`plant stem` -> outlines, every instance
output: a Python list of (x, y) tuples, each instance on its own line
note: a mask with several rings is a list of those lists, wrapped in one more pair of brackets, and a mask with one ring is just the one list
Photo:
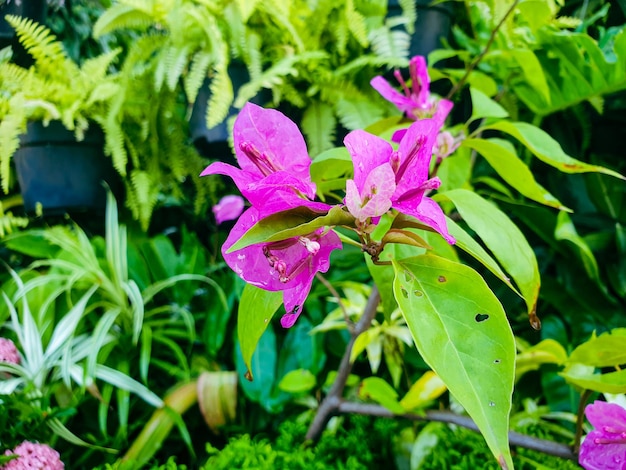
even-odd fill
[(584, 413), (587, 402), (592, 393), (591, 390), (586, 389), (581, 393), (577, 414), (576, 429), (574, 445), (574, 452), (578, 453), (582, 436), (583, 430)]
[(331, 389), (322, 402), (306, 434), (306, 440), (316, 442), (321, 435), (331, 417), (339, 413), (339, 407), (342, 402), (342, 395), (348, 378), (352, 368), (352, 364), (350, 360), (352, 350), (356, 339), (360, 334), (368, 329), (376, 314), (377, 308), (380, 301), (380, 296), (376, 284), (372, 288), (369, 298), (362, 315), (358, 322), (350, 332), (351, 336), (349, 343), (347, 345), (339, 367), (337, 375)]
[[(408, 413), (400, 415), (395, 414), (386, 408), (373, 404), (339, 401), (337, 413), (342, 414), (355, 413), (357, 414), (391, 418), (402, 418), (414, 421), (434, 421), (453, 424), (464, 427), (477, 432), (480, 432), (477, 426), (472, 419), (466, 416), (462, 416), (449, 411), (427, 410), (422, 414)], [(511, 445), (522, 447), (558, 457), (571, 460), (576, 461), (577, 457), (575, 453), (567, 445), (548, 440), (525, 435), (517, 432), (509, 431), (509, 440)]]
[(512, 13), (520, 0), (515, 0), (492, 32), (483, 50), (472, 62), (461, 79), (450, 91), (446, 97), (446, 99), (451, 99), (464, 85), (472, 71), (474, 70), (486, 54), (494, 41), (497, 33), (511, 13)]

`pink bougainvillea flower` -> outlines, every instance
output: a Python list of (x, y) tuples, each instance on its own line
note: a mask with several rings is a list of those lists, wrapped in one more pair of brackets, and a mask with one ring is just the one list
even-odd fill
[(381, 76), (374, 77), (370, 83), (384, 98), (394, 104), (407, 118), (416, 120), (433, 117), (438, 121), (444, 122), (453, 105), (448, 99), (438, 99), (430, 94), (430, 79), (425, 58), (421, 56), (414, 56), (409, 63), (409, 69), (411, 81), (411, 88), (406, 84), (399, 70), (394, 71), (395, 76), (402, 88), (403, 93), (399, 92), (386, 80)]
[(17, 349), (14, 343), (10, 339), (4, 338), (0, 338), (0, 362), (12, 364), (20, 364), (20, 357)]
[[(433, 148), (438, 132), (438, 125), (433, 119), (424, 119), (415, 122), (410, 126), (401, 141), (397, 151), (393, 150), (392, 146), (382, 138), (363, 131), (354, 131), (347, 135), (344, 141), (348, 150), (352, 157), (355, 171), (353, 194), (353, 199), (357, 199), (357, 191), (363, 201), (361, 190), (368, 191), (368, 184), (376, 178), (381, 183), (386, 180), (386, 173), (380, 172), (383, 176), (373, 175), (380, 166), (388, 165), (393, 174), (393, 180), (388, 183), (388, 188), (393, 190), (382, 193), (388, 198), (393, 208), (403, 213), (414, 217), (436, 230), (452, 245), (456, 240), (449, 234), (444, 214), (436, 202), (426, 196), (427, 191), (438, 188), (442, 182), (437, 177), (429, 179), (429, 171)], [(356, 218), (354, 211), (363, 210), (366, 206), (349, 209)], [(380, 202), (375, 209), (379, 212), (386, 206)]]
[(278, 111), (264, 108), (248, 102), (237, 116), (233, 130), (234, 147), (239, 168), (222, 162), (216, 162), (210, 165), (200, 175), (221, 174), (231, 177), (240, 191), (255, 207), (262, 208), (267, 200), (267, 195), (276, 191), (287, 192), (297, 197), (315, 198), (315, 185), (311, 180), (309, 171), (311, 162), (304, 139), (295, 123)]
[(585, 438), (581, 446), (579, 454), (579, 463), (587, 470), (626, 470), (626, 409), (617, 404), (600, 401), (596, 401), (592, 404), (586, 406), (585, 413), (587, 418), (594, 428)]
[(64, 469), (64, 465), (60, 458), (60, 454), (55, 450), (45, 444), (33, 443), (28, 441), (24, 441), (13, 450), (7, 450), (4, 455), (7, 456), (16, 455), (20, 457), (11, 460), (0, 467), (3, 470), (22, 470), (29, 469), (52, 470), (60, 470)]
[(224, 222), (236, 219), (240, 216), (244, 209), (245, 203), (244, 199), (240, 196), (236, 195), (227, 195), (222, 198), (212, 209), (218, 225)]
[(454, 138), (451, 133), (447, 131), (443, 131), (438, 134), (436, 142), (433, 149), (433, 153), (436, 158), (437, 163), (439, 163), (446, 158), (456, 151), (465, 137), (462, 132)]
[[(239, 218), (222, 247), (222, 253), (226, 262), (244, 281), (266, 290), (275, 291), (283, 291), (283, 297), (286, 313), (281, 320), (282, 326), (287, 328), (294, 324), (302, 309), (303, 304), (310, 290), (316, 272), (326, 272), (330, 267), (329, 259), (331, 251), (342, 247), (339, 237), (332, 231), (317, 230), (311, 233), (277, 242), (255, 244), (228, 254), (228, 250), (248, 230), (260, 219), (260, 212), (255, 207), (251, 207)], [(306, 204), (311, 208), (324, 205), (317, 203)]]
[(361, 223), (369, 219), (375, 219), (388, 211), (392, 204), (391, 199), (396, 187), (394, 174), (389, 162), (389, 144), (381, 139), (375, 138), (370, 134), (361, 130), (355, 130), (347, 135), (344, 140), (344, 144), (353, 158), (354, 166), (354, 179), (347, 180), (345, 204), (351, 214)]

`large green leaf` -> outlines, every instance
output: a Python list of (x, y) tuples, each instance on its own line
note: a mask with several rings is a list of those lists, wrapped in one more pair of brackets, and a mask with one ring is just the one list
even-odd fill
[(509, 417), (514, 380), (515, 354), (514, 337), (501, 304), (479, 274), (467, 266), (442, 258), (430, 255), (423, 255), (394, 262), (395, 276), (393, 287), (395, 297), (409, 327), (418, 350), (426, 362), (439, 376), (476, 423), (501, 467), (513, 469), (508, 440)]
[(528, 312), (531, 317), (531, 321), (538, 321), (535, 316), (536, 302), (538, 297), (540, 284), (540, 277), (536, 257), (531, 247), (518, 227), (510, 220), (508, 216), (492, 203), (484, 199), (475, 193), (464, 189), (457, 189), (436, 195), (437, 200), (444, 198), (453, 202), (464, 221), (475, 231), (502, 266), (506, 270), (516, 283), (526, 302)]
[(499, 104), (490, 98), (480, 90), (470, 86), (470, 91), (472, 106), (472, 113), (469, 121), (473, 121), (478, 119), (490, 117), (497, 118), (504, 118), (508, 117), (508, 112)]
[(570, 210), (565, 207), (551, 194), (536, 181), (531, 171), (528, 167), (518, 156), (512, 144), (505, 140), (495, 138), (489, 139), (480, 139), (470, 138), (464, 140), (462, 145), (475, 150), (484, 157), (494, 170), (510, 185), (523, 195), (537, 202), (562, 210)]
[(512, 122), (503, 120), (484, 127), (484, 130), (489, 129), (498, 130), (506, 133), (516, 138), (534, 154), (538, 158), (544, 162), (566, 173), (576, 173), (595, 172), (602, 173), (626, 180), (625, 177), (614, 171), (600, 166), (588, 164), (573, 158), (565, 153), (558, 142), (543, 130), (530, 124), (523, 122)]
[(283, 299), (282, 292), (268, 291), (261, 289), (250, 284), (246, 284), (239, 303), (238, 318), (238, 336), (243, 360), (247, 368), (248, 373), (247, 377), (252, 381), (253, 376), (251, 364), (252, 357), (259, 340), (270, 323), (271, 319), (282, 303)]
[(626, 393), (626, 370), (621, 370), (603, 374), (581, 374), (575, 366), (559, 374), (568, 382), (584, 389), (590, 390), (602, 393), (621, 394)]
[(569, 362), (576, 363), (581, 363), (589, 366), (598, 367), (614, 367), (626, 363), (626, 349), (624, 346), (626, 343), (626, 328), (616, 328), (608, 332), (604, 333), (599, 336), (594, 337), (578, 346), (571, 354), (569, 358)]
[(339, 206), (335, 206), (326, 214), (321, 214), (306, 207), (301, 206), (296, 208), (273, 214), (259, 221), (253, 226), (234, 244), (228, 249), (227, 254), (255, 244), (279, 241), (298, 236), (308, 234), (322, 227), (340, 225), (352, 225), (355, 218)]

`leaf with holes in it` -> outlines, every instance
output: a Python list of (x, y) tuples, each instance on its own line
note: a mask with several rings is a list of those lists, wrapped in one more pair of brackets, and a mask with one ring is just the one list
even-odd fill
[(417, 348), (424, 360), (438, 375), (476, 423), (502, 468), (513, 469), (508, 440), (509, 415), (514, 381), (515, 353), (514, 337), (502, 306), (481, 276), (469, 267), (437, 256), (423, 255), (393, 262), (395, 274), (393, 286), (394, 295), (410, 330)]

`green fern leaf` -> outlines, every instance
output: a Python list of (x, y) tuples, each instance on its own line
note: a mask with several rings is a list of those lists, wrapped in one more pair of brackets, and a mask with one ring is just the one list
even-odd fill
[(372, 50), (378, 57), (395, 58), (408, 58), (410, 45), (410, 37), (408, 33), (398, 30), (392, 30), (387, 26), (371, 31), (369, 36)]
[(153, 24), (154, 20), (148, 12), (139, 10), (130, 6), (122, 4), (114, 4), (104, 11), (94, 25), (93, 30), (93, 36), (97, 39), (103, 35), (119, 29), (146, 30)]
[(335, 132), (337, 123), (331, 106), (325, 103), (318, 101), (307, 107), (304, 113), (301, 123), (301, 128), (307, 139), (309, 154), (313, 157), (330, 148), (334, 147)]
[(130, 175), (130, 185), (127, 181), (127, 206), (131, 211), (135, 219), (139, 221), (144, 231), (148, 229), (153, 209), (157, 203), (160, 187), (153, 179), (148, 172), (136, 170), (133, 170)]
[(221, 123), (227, 117), (234, 98), (233, 86), (229, 76), (227, 67), (223, 65), (219, 65), (214, 68), (215, 73), (211, 79), (210, 88), (211, 95), (208, 104), (206, 117), (207, 125), (209, 129)]
[(207, 77), (207, 73), (213, 59), (213, 55), (204, 51), (198, 51), (193, 57), (191, 66), (188, 73), (184, 76), (184, 87), (188, 102), (192, 103), (195, 102), (198, 92)]
[(383, 114), (380, 108), (364, 99), (354, 100), (341, 99), (337, 101), (335, 109), (341, 123), (344, 127), (350, 130), (365, 128), (382, 118)]
[(12, 103), (15, 107), (10, 114), (4, 117), (0, 122), (0, 164), (1, 186), (6, 195), (10, 189), (10, 165), (11, 159), (18, 148), (20, 144), (19, 136), (26, 131), (26, 122), (27, 118), (25, 109), (22, 103), (16, 99)]
[(346, 0), (345, 14), (348, 27), (351, 33), (362, 47), (365, 48), (370, 44), (367, 36), (367, 27), (364, 16), (355, 9), (354, 2), (353, 0)]
[(406, 29), (409, 34), (414, 34), (415, 30), (414, 26), (417, 19), (417, 2), (414, 0), (399, 0), (399, 3), (402, 9), (402, 14), (405, 19), (406, 17)]
[(178, 83), (188, 62), (189, 49), (186, 46), (181, 48), (172, 50), (173, 54), (169, 58), (171, 63), (167, 64), (167, 85), (170, 90), (174, 90)]

